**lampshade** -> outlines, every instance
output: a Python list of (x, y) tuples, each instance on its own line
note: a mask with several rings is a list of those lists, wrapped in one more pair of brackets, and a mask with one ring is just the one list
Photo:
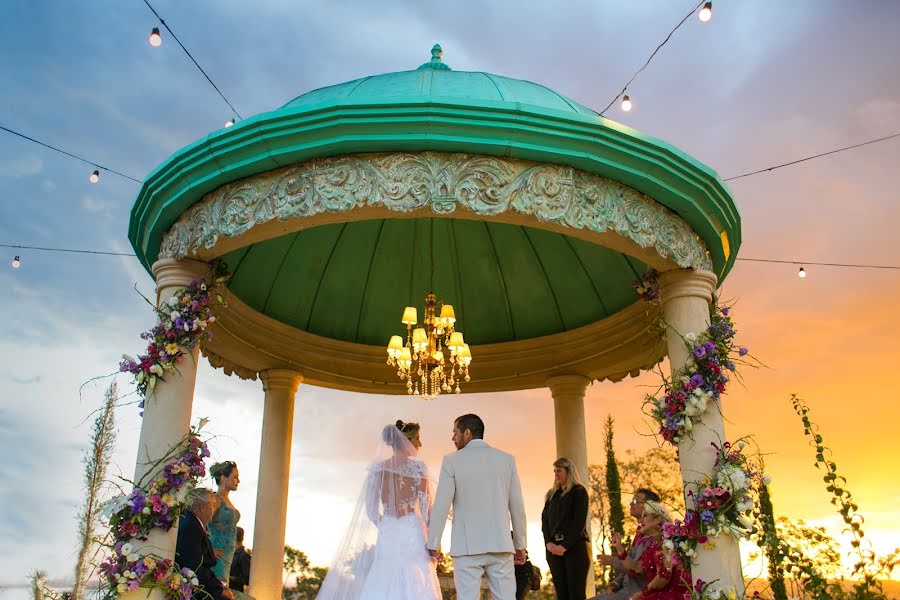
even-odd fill
[(401, 348), (398, 360), (398, 364), (400, 367), (408, 369), (412, 363), (411, 353), (408, 347)]
[(415, 307), (407, 306), (404, 310), (402, 319), (402, 323), (409, 325), (413, 325), (417, 324), (417, 310)]
[(447, 346), (452, 350), (456, 351), (464, 345), (463, 333), (458, 331), (454, 331), (450, 336)]
[(441, 309), (440, 318), (440, 322), (444, 325), (453, 325), (456, 320), (455, 314), (453, 306), (448, 304), (444, 304)]
[(403, 347), (403, 339), (399, 335), (395, 335), (391, 337), (387, 350), (389, 356), (394, 357), (399, 356), (401, 351)]
[(458, 355), (459, 361), (461, 365), (466, 366), (471, 363), (472, 358), (470, 350), (468, 344), (464, 344)]
[(413, 330), (412, 345), (417, 350), (422, 350), (426, 348), (428, 344), (428, 340), (426, 334), (425, 328), (417, 328)]

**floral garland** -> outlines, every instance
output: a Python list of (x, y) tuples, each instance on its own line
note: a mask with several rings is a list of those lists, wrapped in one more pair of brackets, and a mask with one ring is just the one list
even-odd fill
[[(146, 400), (167, 372), (177, 372), (176, 364), (199, 344), (210, 337), (208, 326), (216, 320), (212, 310), (213, 300), (211, 289), (225, 282), (228, 276), (223, 262), (217, 261), (211, 263), (211, 271), (207, 276), (192, 280), (187, 287), (179, 289), (167, 300), (155, 308), (159, 322), (151, 329), (141, 334), (142, 339), (148, 340), (147, 352), (136, 358), (124, 354), (119, 366), (120, 372), (128, 372), (135, 376), (136, 385), (143, 399), (139, 406), (143, 408)], [(216, 294), (215, 299), (219, 304), (224, 304), (223, 296)]]
[[(675, 445), (692, 431), (693, 421), (705, 413), (711, 401), (718, 401), (727, 388), (731, 374), (736, 373), (736, 363), (748, 354), (748, 348), (736, 347), (734, 340), (735, 332), (729, 307), (717, 305), (708, 328), (705, 332), (684, 334), (683, 340), (690, 351), (689, 357), (682, 369), (669, 380), (664, 380), (662, 396), (648, 395), (644, 399), (647, 411), (659, 425), (659, 433), (664, 440)], [(658, 271), (648, 270), (643, 277), (632, 284), (641, 299), (649, 303), (659, 303), (661, 296)]]
[(197, 428), (191, 430), (183, 441), (159, 461), (166, 463), (158, 476), (147, 484), (146, 488), (136, 485), (130, 494), (117, 497), (104, 504), (104, 513), (109, 515), (109, 523), (113, 541), (112, 552), (99, 567), (108, 598), (141, 587), (161, 589), (169, 600), (190, 600), (194, 586), (198, 585), (195, 574), (189, 569), (175, 570), (172, 560), (152, 555), (140, 555), (134, 551), (131, 540), (145, 540), (153, 529), (170, 530), (185, 509), (187, 494), (207, 472), (203, 460), (210, 455), (207, 445), (199, 437), (199, 429), (206, 423), (202, 420)]
[[(715, 538), (723, 534), (731, 535), (737, 540), (749, 538), (756, 530), (753, 514), (753, 509), (761, 486), (766, 479), (758, 468), (743, 452), (747, 442), (740, 440), (735, 444), (725, 443), (720, 446), (713, 444), (717, 452), (713, 473), (702, 480), (696, 492), (692, 491), (687, 496), (693, 497), (695, 506), (687, 510), (683, 521), (678, 520), (663, 525), (663, 546), (670, 554), (671, 561), (689, 572), (692, 560), (699, 546), (715, 547)], [(734, 590), (712, 589), (712, 582), (697, 580), (694, 585), (691, 598), (698, 600), (726, 598), (735, 598)]]

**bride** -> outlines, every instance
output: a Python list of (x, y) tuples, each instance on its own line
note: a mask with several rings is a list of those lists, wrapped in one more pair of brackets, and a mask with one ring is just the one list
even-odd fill
[(425, 549), (428, 518), (433, 500), (433, 486), (424, 463), (416, 458), (420, 447), (419, 424), (400, 421), (383, 428), (375, 458), (368, 466), (366, 479), (352, 519), (321, 588), (316, 600), (439, 600), (441, 596), (434, 563)]

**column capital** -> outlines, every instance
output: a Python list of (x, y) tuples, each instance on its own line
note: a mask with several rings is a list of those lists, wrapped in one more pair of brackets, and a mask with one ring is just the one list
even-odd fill
[(707, 304), (711, 301), (716, 288), (717, 278), (714, 273), (705, 270), (683, 269), (678, 269), (661, 273), (659, 279), (661, 290), (661, 300), (663, 305), (677, 298), (692, 297), (702, 298)]
[(286, 390), (292, 395), (296, 393), (299, 385), (303, 382), (304, 378), (302, 374), (296, 371), (285, 369), (268, 369), (258, 373), (263, 384), (263, 388), (265, 392), (274, 391)]
[(167, 288), (180, 288), (189, 285), (191, 281), (206, 274), (210, 266), (205, 262), (197, 260), (164, 258), (154, 262), (151, 268), (153, 276), (156, 281), (157, 290), (163, 290)]
[(555, 397), (560, 394), (565, 395), (576, 395), (583, 397), (586, 389), (592, 380), (584, 375), (576, 374), (563, 374), (549, 377), (546, 381), (546, 385), (551, 391), (551, 395)]

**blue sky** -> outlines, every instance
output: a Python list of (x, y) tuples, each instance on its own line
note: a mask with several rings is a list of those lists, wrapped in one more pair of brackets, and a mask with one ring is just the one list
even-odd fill
[[(334, 1), (182, 2), (155, 0), (157, 9), (244, 117), (269, 110), (310, 89), (375, 73), (411, 69), (428, 59), (431, 44), (442, 43), (445, 61), (457, 70), (480, 70), (540, 82), (596, 110), (604, 107), (693, 3), (670, 0), (515, 2)], [(690, 19), (628, 90), (635, 107), (627, 116), (613, 106), (607, 116), (672, 143), (728, 177), (900, 130), (900, 3), (890, 1), (764, 0), (753, 2), (717, 1), (711, 23)], [(140, 350), (138, 333), (151, 325), (151, 315), (135, 288), (148, 295), (153, 283), (134, 259), (0, 249), (0, 581), (1, 585), (21, 582), (36, 567), (65, 579), (74, 559), (75, 510), (81, 498), (81, 459), (91, 424), (83, 422), (102, 400), (103, 381), (78, 389), (85, 380), (114, 371), (120, 354)], [(725, 295), (738, 300), (737, 320), (748, 344), (772, 368), (746, 375), (746, 387), (734, 391), (726, 408), (730, 431), (757, 434), (769, 457), (784, 511), (824, 522), (830, 511), (786, 399), (793, 390), (806, 395), (830, 436), (873, 528), (889, 536), (900, 493), (896, 477), (884, 477), (900, 460), (891, 423), (897, 423), (897, 308), (899, 273), (811, 268), (801, 286), (795, 267), (739, 263), (723, 288)], [(141, 0), (63, 2), (8, 0), (0, 4), (0, 123), (140, 179), (173, 151), (222, 126), (232, 113), (169, 36), (154, 50), (146, 37), (157, 22)], [(451, 447), (447, 438), (452, 417), (472, 409), (484, 414), (497, 445), (519, 453), (532, 521), (537, 518), (553, 455), (551, 398), (546, 390), (423, 403), (408, 399), (359, 396), (305, 387), (297, 398), (288, 541), (326, 564), (332, 547), (320, 545), (322, 515), (340, 518), (359, 487), (354, 474), (376, 434), (359, 423), (421, 420), (426, 457), (434, 465)], [(744, 223), (742, 257), (898, 264), (900, 139), (731, 184)], [(87, 183), (92, 167), (0, 132), (0, 243), (129, 252), (126, 224), (138, 185), (105, 172), (99, 185)], [(234, 497), (249, 533), (252, 529), (262, 396), (260, 384), (230, 379), (204, 365), (198, 379), (195, 417), (209, 416), (215, 455), (239, 460), (244, 484)], [(602, 420), (609, 411), (619, 420), (623, 447), (648, 447), (639, 411), (646, 377), (616, 385), (594, 384), (587, 398), (590, 457), (600, 457)], [(130, 476), (140, 422), (134, 408), (121, 409), (117, 469)], [(15, 253), (24, 259), (19, 271), (6, 267)]]

